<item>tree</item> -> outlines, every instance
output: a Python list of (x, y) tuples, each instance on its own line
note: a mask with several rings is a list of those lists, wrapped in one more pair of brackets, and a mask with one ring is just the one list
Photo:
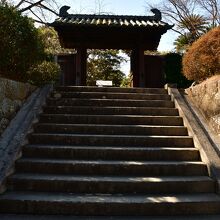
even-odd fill
[(175, 48), (178, 53), (182, 53), (187, 50), (187, 49), (192, 41), (190, 40), (193, 38), (190, 33), (186, 33), (183, 35), (179, 35), (174, 42), (174, 44)]
[(39, 33), (42, 40), (44, 44), (45, 52), (47, 54), (51, 54), (53, 55), (61, 52), (62, 50), (59, 40), (59, 38), (57, 32), (53, 29), (55, 28), (44, 26), (42, 26), (38, 28)]
[(56, 16), (60, 15), (58, 13), (60, 7), (57, 2), (56, 0), (0, 0), (0, 4), (3, 5), (10, 5), (12, 6), (23, 14), (30, 14), (34, 21), (39, 23), (46, 24), (48, 20), (48, 19), (51, 15), (51, 14)]
[[(34, 25), (32, 20), (26, 16), (22, 16), (21, 12), (17, 11), (14, 7), (11, 7), (6, 4), (4, 6), (0, 5), (0, 26), (4, 28), (0, 28), (0, 75), (12, 79), (25, 82), (29, 82), (36, 85), (42, 85), (46, 83), (53, 82), (57, 80), (59, 76), (60, 70), (59, 66), (53, 62), (52, 50), (50, 49), (51, 45), (49, 43), (49, 36), (51, 37), (54, 35), (46, 35), (44, 31), (40, 34), (39, 30)], [(54, 34), (52, 30), (49, 31)]]
[(44, 44), (45, 52), (49, 57), (53, 56), (60, 53), (74, 53), (75, 51), (75, 49), (72, 49), (62, 48), (60, 44), (59, 38), (57, 33), (54, 29), (54, 28), (43, 25), (44, 26), (40, 26), (38, 29), (40, 36)]
[(207, 29), (207, 25), (208, 23), (204, 16), (198, 15), (194, 15), (194, 14), (184, 18), (180, 23), (179, 21), (178, 28), (183, 31), (181, 32), (184, 34), (179, 35), (179, 37), (175, 40), (174, 44), (176, 47), (177, 52), (183, 52), (187, 50), (188, 46), (189, 46), (205, 33)]
[[(14, 7), (22, 13), (28, 15), (33, 18), (35, 22), (43, 24), (47, 25), (48, 21), (49, 20), (54, 19), (54, 16), (59, 16), (59, 10), (63, 5), (58, 2), (62, 2), (58, 0), (0, 0), (0, 4), (4, 4), (2, 5), (8, 4)], [(94, 0), (94, 5), (95, 5), (93, 9), (90, 9), (91, 13), (102, 14), (110, 13), (111, 14), (110, 12), (106, 12), (104, 8), (105, 8), (107, 4), (106, 4), (105, 0)], [(77, 11), (79, 12), (77, 13), (84, 11), (85, 9), (84, 7), (80, 6), (80, 7)]]
[(88, 58), (87, 69), (88, 69), (87, 74), (87, 85), (92, 86), (96, 85), (96, 80), (109, 80), (113, 81), (113, 86), (120, 86), (122, 82), (125, 75), (120, 69), (120, 63), (126, 60), (123, 57), (119, 55), (119, 51), (115, 50), (89, 50), (88, 54), (89, 54)]
[(120, 87), (127, 87), (125, 88), (131, 87), (132, 83), (132, 76), (130, 73), (129, 75), (124, 77), (121, 83)]
[(207, 18), (207, 19), (212, 27), (218, 27), (216, 26), (220, 25), (220, 1), (218, 0), (197, 0), (198, 3), (201, 7), (205, 14)]
[(206, 26), (208, 23), (206, 19), (203, 15), (193, 14), (191, 14), (181, 20), (178, 24), (178, 28), (183, 31), (186, 30), (188, 30), (188, 32), (191, 36), (191, 39), (193, 43), (196, 39), (197, 39), (205, 32), (206, 28)]
[(34, 26), (33, 22), (27, 17), (21, 15), (21, 13), (12, 7), (6, 6), (8, 5), (2, 6), (0, 5), (0, 59), (0, 74), (13, 79), (25, 80), (25, 74), (30, 67), (44, 58), (44, 47), (43, 43), (40, 38), (37, 30)]
[[(184, 50), (189, 45), (190, 45), (205, 33), (212, 28), (218, 26), (220, 23), (220, 0), (163, 0), (159, 6), (158, 6), (164, 15), (166, 20), (171, 23), (175, 24), (173, 31), (177, 32), (180, 36), (176, 39), (175, 44), (178, 50)], [(185, 45), (183, 44), (185, 41)]]

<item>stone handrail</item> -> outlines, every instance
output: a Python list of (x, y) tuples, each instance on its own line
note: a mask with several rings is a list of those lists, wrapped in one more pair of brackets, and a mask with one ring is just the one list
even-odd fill
[(207, 164), (209, 174), (212, 178), (216, 180), (216, 190), (220, 195), (220, 151), (219, 147), (216, 142), (212, 138), (204, 127), (194, 111), (190, 106), (190, 103), (186, 102), (183, 96), (182, 96), (177, 88), (169, 87), (171, 86), (167, 85), (164, 87), (168, 90), (168, 94), (172, 96), (171, 97), (175, 104), (175, 106), (179, 111), (180, 116), (183, 118), (184, 125), (188, 128), (189, 135), (191, 135), (192, 136), (194, 141), (195, 147), (199, 149), (202, 161), (206, 164)]
[(25, 144), (26, 137), (31, 128), (33, 123), (37, 118), (42, 109), (42, 107), (45, 102), (48, 95), (52, 89), (52, 85), (46, 85), (45, 87), (36, 89), (32, 94), (27, 100), (16, 115), (12, 120), (9, 125), (3, 133), (0, 140), (0, 192), (3, 192), (5, 190), (4, 185), (4, 181), (8, 175), (13, 172), (13, 166), (15, 161), (19, 156), (21, 147)]

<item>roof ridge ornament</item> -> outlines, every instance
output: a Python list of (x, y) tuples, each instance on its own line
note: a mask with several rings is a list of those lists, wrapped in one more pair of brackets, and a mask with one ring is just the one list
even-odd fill
[(154, 16), (152, 16), (153, 20), (157, 21), (161, 21), (162, 19), (162, 15), (161, 11), (156, 8), (152, 8), (151, 10), (154, 14)]
[(69, 6), (65, 6), (67, 5), (63, 6), (60, 8), (59, 15), (59, 17), (69, 17), (70, 14), (67, 12), (71, 7)]

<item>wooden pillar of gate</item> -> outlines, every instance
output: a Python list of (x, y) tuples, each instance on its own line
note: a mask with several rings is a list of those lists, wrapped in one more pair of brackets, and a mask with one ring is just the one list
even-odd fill
[(144, 53), (144, 49), (140, 47), (136, 47), (138, 48), (133, 49), (131, 55), (131, 72), (133, 76), (133, 87), (145, 87), (145, 66)]
[(75, 85), (78, 86), (85, 86), (86, 84), (87, 67), (87, 49), (85, 48), (77, 48), (76, 61), (76, 81)]

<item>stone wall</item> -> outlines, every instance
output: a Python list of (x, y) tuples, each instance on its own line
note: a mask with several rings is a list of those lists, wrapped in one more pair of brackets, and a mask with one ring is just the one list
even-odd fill
[(195, 86), (186, 89), (186, 92), (190, 98), (198, 108), (208, 121), (217, 134), (220, 134), (220, 76), (214, 76), (209, 79)]
[(10, 121), (14, 116), (18, 110), (19, 110), (23, 103), (26, 99), (36, 88), (36, 87), (26, 83), (17, 82), (12, 80), (5, 79), (0, 77), (0, 136), (10, 122)]

